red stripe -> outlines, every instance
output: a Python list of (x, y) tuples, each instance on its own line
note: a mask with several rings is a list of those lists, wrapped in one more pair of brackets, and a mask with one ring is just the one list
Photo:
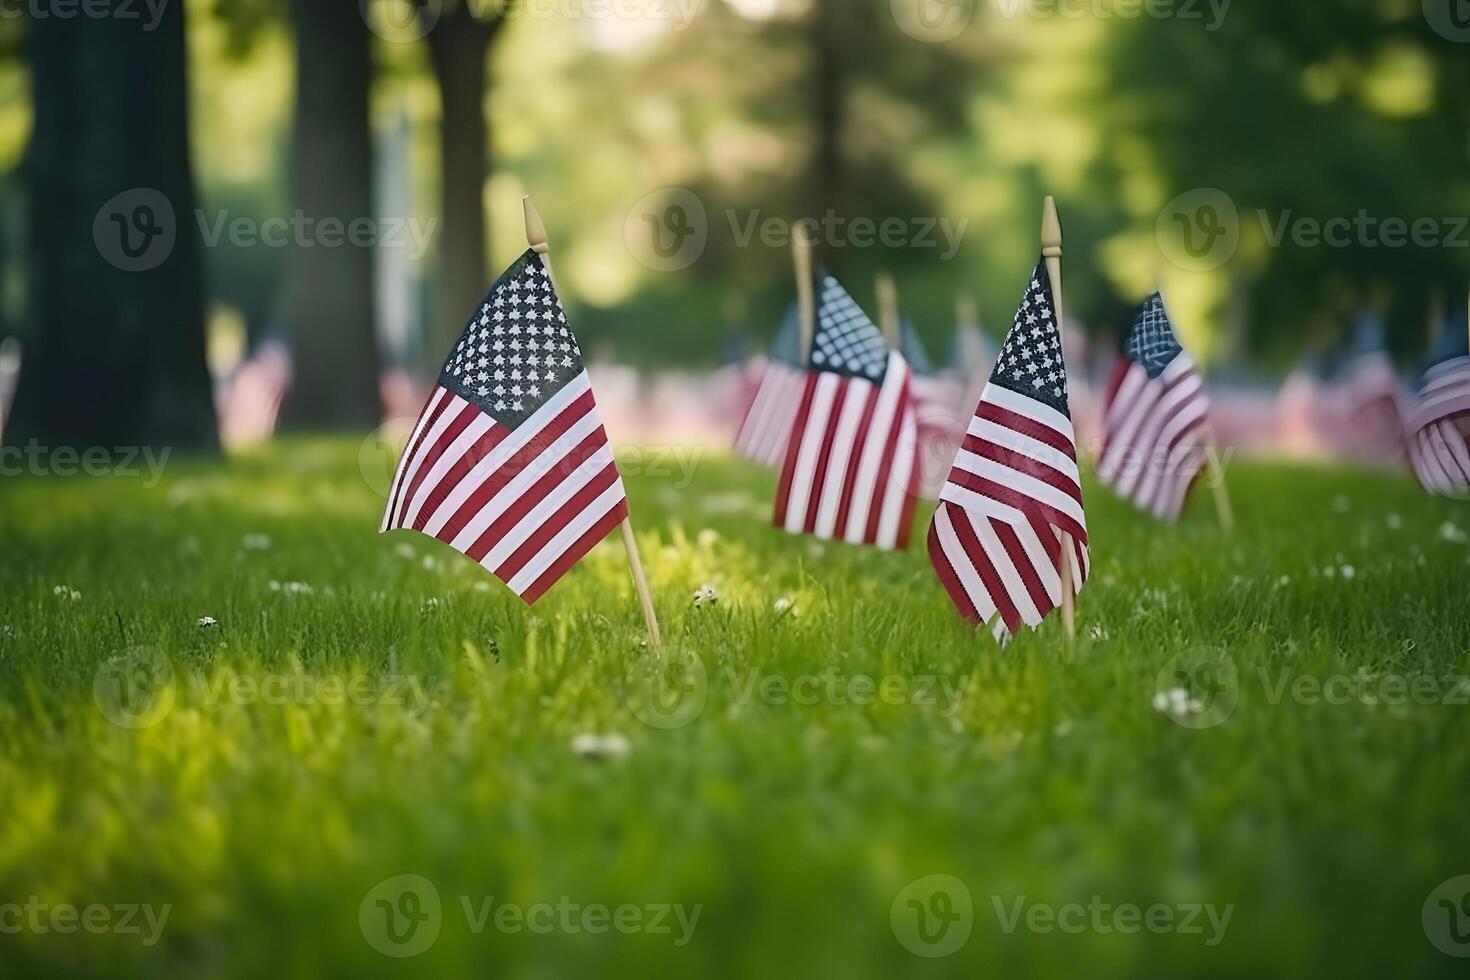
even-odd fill
[(870, 428), (882, 390), (874, 386), (870, 391), (859, 424), (843, 479), (843, 485), (835, 525), (837, 538), (845, 538), (847, 525), (850, 517), (852, 501), (862, 457), (868, 440)]
[(1050, 446), (1074, 461), (1076, 460), (1076, 451), (1071, 438), (1050, 426), (1031, 418), (1006, 409), (996, 404), (982, 400), (976, 411), (977, 417), (990, 421), (1001, 426), (1021, 433)]
[[(955, 571), (939, 539), (936, 511), (936, 522), (932, 522), (928, 536), (928, 551), (931, 563), (942, 584), (962, 617), (977, 625), (983, 625), (983, 620)], [(940, 509), (953, 506), (947, 503), (940, 503)]]
[(787, 441), (785, 462), (783, 466), (778, 486), (773, 521), (775, 526), (781, 528), (785, 527), (791, 485), (802, 438), (808, 421), (816, 383), (818, 379), (817, 375), (809, 373), (806, 378), (800, 405), (793, 421), (793, 426)]
[(612, 529), (627, 519), (629, 511), (626, 499), (622, 499), (604, 517), (600, 519), (583, 535), (569, 546), (520, 597), (528, 604), (533, 603), (578, 561), (594, 548)]
[(399, 519), (401, 527), (410, 517), (409, 510), (412, 506), (418, 489), (451, 444), (480, 413), (479, 409), (471, 403), (465, 403), (459, 412), (440, 434), (438, 438), (425, 454), (416, 471), (411, 485), (404, 497), (404, 507)]
[[(604, 429), (599, 426), (513, 501), (481, 534), (465, 553), (478, 562), (535, 507), (571, 476), (576, 469), (608, 443)], [(509, 578), (515, 571), (511, 571), (504, 577)]]
[(494, 574), (508, 582), (532, 559), (544, 549), (569, 523), (586, 510), (597, 497), (616, 482), (618, 475), (615, 464), (610, 461), (606, 465), (548, 516), (529, 535), (521, 544), (496, 567)]
[(974, 474), (958, 470), (949, 477), (951, 483), (973, 491), (982, 496), (1008, 505), (1025, 514), (1036, 512), (1049, 522), (1086, 543), (1088, 533), (1075, 519), (1042, 501)]
[[(495, 422), (489, 429), (472, 444), (460, 458), (455, 461), (426, 498), (413, 523), (413, 528), (421, 532), (447, 496), (466, 478), (471, 476), (476, 468), (508, 435), (510, 431)], [(453, 533), (447, 538), (440, 538), (446, 541), (453, 541)]]
[(1126, 357), (1120, 355), (1115, 361), (1111, 369), (1104, 396), (1104, 414), (1110, 411), (1129, 370), (1133, 366), (1133, 362)]
[[(968, 515), (962, 507), (955, 507), (958, 514), (952, 513), (952, 524), (963, 550), (970, 558), (974, 568), (1010, 631), (1013, 635), (1019, 631), (1021, 619), (994, 566), (969, 521)], [(991, 520), (991, 526), (995, 527), (997, 522)]]
[[(411, 445), (407, 446), (400, 463), (406, 476), (408, 467), (418, 451), (424, 439), (453, 397), (446, 389), (436, 387), (421, 413), (421, 421), (425, 412), (431, 415), (417, 430)], [(394, 497), (390, 504), (389, 514), (394, 515), (390, 520), (390, 527), (400, 527), (396, 516), (401, 505), (406, 478), (398, 478)], [(435, 405), (435, 399), (442, 391), (442, 396)], [(429, 408), (433, 406), (431, 414)]]
[[(524, 445), (487, 476), (481, 484), (463, 503), (441, 530), (441, 535), (449, 535), (444, 540), (452, 540), (510, 481), (594, 407), (593, 392), (588, 388), (543, 427)], [(470, 554), (477, 562), (484, 552), (479, 555)]]
[[(887, 431), (884, 435), (883, 450), (874, 491), (874, 499), (868, 513), (868, 522), (865, 540), (870, 543), (877, 543), (882, 510), (891, 487), (893, 465), (901, 435), (903, 414), (909, 403), (908, 379), (905, 378)], [(901, 528), (899, 537), (906, 545), (907, 535)]]
[[(1046, 463), (976, 436), (966, 436), (962, 449), (1041, 481), (1072, 497), (1081, 503), (1081, 488), (1073, 478)], [(956, 469), (962, 468), (957, 460)]]
[(1015, 530), (1011, 525), (997, 521), (992, 521), (992, 526), (1006, 552), (1010, 558), (1040, 616), (1044, 617), (1050, 613), (1054, 606), (1032, 563), (1031, 557), (1020, 540)]
[(813, 483), (809, 497), (803, 529), (808, 533), (815, 533), (817, 516), (825, 486), (831, 456), (837, 437), (841, 412), (849, 393), (852, 382), (847, 378), (838, 378), (836, 382), (836, 389), (828, 416), (821, 447), (813, 474)]

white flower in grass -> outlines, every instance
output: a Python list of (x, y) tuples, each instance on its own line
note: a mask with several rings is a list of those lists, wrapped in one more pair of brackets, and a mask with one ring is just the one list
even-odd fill
[(208, 616), (202, 616), (197, 621), (198, 628), (205, 629), (218, 625), (215, 618)]
[(491, 589), (489, 583), (484, 581), (476, 581), (472, 587), (475, 592), (484, 593), (488, 593)]
[(8, 624), (0, 627), (0, 635), (9, 638), (13, 638), (15, 634), (12, 627)]
[(710, 584), (706, 584), (696, 591), (693, 596), (693, 604), (696, 608), (700, 608), (706, 605), (716, 605), (719, 599), (718, 593), (714, 586)]
[(420, 562), (423, 570), (433, 572), (437, 566), (437, 560), (431, 555), (425, 555)]
[(787, 596), (783, 596), (773, 600), (773, 611), (779, 614), (785, 613), (793, 608), (793, 600)]
[(1390, 530), (1396, 531), (1402, 529), (1403, 525), (1403, 518), (1396, 512), (1390, 512), (1385, 519), (1386, 526)]
[(406, 560), (411, 560), (416, 557), (416, 553), (413, 547), (405, 542), (401, 542), (395, 546), (394, 552), (397, 556)]
[(311, 586), (302, 582), (290, 582), (282, 583), (273, 579), (269, 584), (270, 590), (284, 593), (288, 595), (308, 595), (314, 591)]
[(80, 592), (65, 585), (58, 585), (53, 588), (53, 594), (64, 601), (77, 601), (81, 599), (81, 594)]
[(241, 543), (243, 548), (248, 551), (265, 551), (270, 549), (272, 545), (272, 539), (268, 534), (260, 533), (250, 533), (243, 536)]
[(1200, 714), (1204, 711), (1204, 704), (1199, 700), (1191, 697), (1188, 689), (1176, 687), (1165, 691), (1158, 692), (1153, 698), (1152, 705), (1155, 710), (1175, 718), (1182, 718)]
[(430, 597), (425, 600), (422, 610), (424, 614), (431, 614), (437, 611), (440, 605), (440, 600), (435, 597)]
[(1345, 564), (1339, 568), (1340, 575), (1346, 580), (1350, 580), (1355, 579), (1356, 571), (1354, 566)]
[(1440, 526), (1439, 534), (1442, 539), (1451, 543), (1464, 543), (1468, 540), (1466, 532), (1452, 522), (1447, 521)]
[(1094, 624), (1090, 630), (1090, 636), (1093, 641), (1105, 641), (1110, 638), (1110, 634), (1104, 627), (1099, 624)]
[(573, 752), (584, 758), (620, 758), (627, 755), (631, 749), (631, 743), (623, 735), (615, 733), (603, 735), (584, 733), (574, 737), (571, 744)]
[(712, 529), (707, 528), (700, 531), (697, 537), (697, 542), (700, 547), (706, 549), (712, 548), (720, 539), (719, 534)]

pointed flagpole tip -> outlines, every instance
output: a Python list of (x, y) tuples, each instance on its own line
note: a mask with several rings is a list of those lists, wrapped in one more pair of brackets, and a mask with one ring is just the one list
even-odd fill
[(541, 218), (529, 194), (523, 196), (523, 206), (526, 236), (528, 243), (533, 250), (544, 255), (549, 249), (546, 230)]
[(1045, 197), (1041, 230), (1041, 242), (1044, 256), (1060, 256), (1062, 252), (1062, 231), (1054, 197), (1049, 195)]

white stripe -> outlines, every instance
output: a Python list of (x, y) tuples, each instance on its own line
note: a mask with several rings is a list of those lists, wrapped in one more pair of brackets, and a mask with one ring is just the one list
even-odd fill
[[(525, 495), (535, 483), (564, 462), (571, 451), (601, 426), (601, 419), (592, 405), (587, 412), (578, 418), (566, 432), (544, 447), (503, 485), (460, 529), (451, 543), (457, 550), (468, 551), (490, 526), (514, 503)], [(500, 452), (502, 446), (513, 438), (509, 435), (492, 455), (498, 459), (496, 465), (483, 471), (478, 479), (462, 481), (461, 487), (465, 489), (461, 503), (482, 486), (509, 460), (511, 454)], [(454, 509), (440, 507), (441, 518), (435, 532), (459, 509), (458, 503)]]
[(901, 525), (907, 501), (912, 474), (917, 463), (917, 427), (912, 406), (905, 406), (900, 421), (899, 430), (890, 477), (885, 488), (878, 529), (876, 545), (889, 549), (896, 548), (903, 529)]
[[(967, 511), (966, 515), (993, 567), (1000, 579), (1009, 599), (1024, 623), (1033, 627), (1039, 625), (1042, 617), (1033, 602), (1021, 576), (988, 520), (976, 520), (976, 515)], [(1016, 529), (1017, 525), (1012, 525), (1012, 530)]]
[(1072, 518), (1081, 526), (1085, 527), (1085, 517), (1081, 506), (1075, 497), (1027, 474), (968, 451), (961, 448), (956, 457), (955, 466), (967, 472), (1012, 489), (1021, 494), (1048, 505)]
[(1062, 434), (1065, 439), (1075, 445), (1075, 432), (1070, 418), (1041, 402), (997, 385), (988, 384), (981, 399), (1013, 412), (1032, 419)]
[[(409, 508), (405, 513), (405, 522), (411, 525), (417, 523), (421, 514), (426, 517), (431, 516), (423, 511), (430, 498), (445, 480), (450, 470), (466, 456), (480, 439), (491, 432), (496, 424), (493, 418), (477, 410), (474, 417), (448, 446), (418, 488)], [(461, 486), (465, 480), (472, 479), (479, 466), (475, 466), (455, 487)]]
[(541, 529), (550, 517), (613, 461), (611, 448), (606, 444), (570, 473), (510, 528), (507, 532), (481, 560), (483, 566), (494, 571), (530, 536)]
[(968, 431), (970, 435), (1026, 457), (1060, 472), (1074, 483), (1080, 485), (1080, 474), (1076, 462), (1052, 446), (1017, 430), (1011, 429), (976, 415), (971, 421)]
[(1140, 492), (1154, 470), (1155, 456), (1161, 448), (1167, 450), (1167, 445), (1161, 439), (1162, 430), (1175, 412), (1185, 410), (1182, 404), (1200, 392), (1203, 383), (1197, 374), (1178, 382), (1173, 389), (1166, 390), (1152, 410), (1136, 441), (1137, 455), (1143, 460), (1142, 465), (1135, 467), (1118, 482), (1118, 490), (1124, 497), (1131, 497)]
[[(865, 540), (869, 514), (875, 502), (878, 480), (886, 447), (886, 437), (892, 430), (892, 425), (897, 412), (904, 381), (908, 374), (908, 366), (898, 351), (890, 351), (887, 371), (869, 427), (870, 437), (866, 440), (855, 479), (844, 539), (851, 543), (861, 543)], [(884, 438), (872, 438), (872, 433), (882, 433)]]
[[(426, 464), (426, 460), (431, 449), (469, 403), (457, 395), (451, 394), (451, 399), (445, 406), (438, 419), (425, 435), (420, 451), (415, 454), (412, 470), (405, 477), (405, 487), (412, 485), (418, 477), (418, 473)], [(412, 499), (406, 493), (400, 502), (394, 525), (400, 527), (412, 525), (411, 506), (417, 495), (417, 491)], [(425, 487), (437, 481), (432, 467), (418, 483), (418, 492), (422, 492)], [(442, 454), (436, 462), (443, 462), (445, 458)]]
[(977, 572), (971, 557), (964, 549), (951, 523), (950, 508), (940, 505), (935, 514), (935, 528), (941, 549), (948, 560), (968, 598), (984, 622), (989, 622), (998, 610)]
[(799, 433), (793, 430), (793, 437), (799, 436), (798, 452), (790, 484), (784, 526), (789, 531), (798, 533), (803, 531), (808, 502), (814, 479), (816, 464), (825, 436), (828, 420), (840, 381), (837, 376), (829, 373), (822, 373), (816, 376), (815, 390), (805, 424)]
[(507, 584), (517, 595), (521, 595), (536, 582), (547, 569), (568, 550), (568, 548), (626, 497), (620, 476), (547, 543)]
[(395, 474), (389, 490), (384, 516), (380, 528), (380, 533), (388, 530), (398, 493), (410, 464), (412, 455), (417, 448), (416, 441), (427, 425), (437, 404), (451, 395), (447, 389), (436, 385), (404, 447), (403, 453), (395, 470)]
[(1136, 467), (1137, 454), (1143, 448), (1138, 437), (1147, 419), (1164, 392), (1163, 382), (1155, 379), (1146, 382), (1133, 400), (1125, 405), (1121, 419), (1116, 428), (1109, 431), (1106, 451), (1098, 466), (1098, 476), (1112, 486), (1122, 480), (1126, 474)]
[(847, 478), (846, 472), (863, 415), (869, 401), (876, 393), (876, 388), (864, 382), (849, 380), (846, 395), (838, 420), (815, 524), (815, 535), (828, 539), (834, 536), (836, 519)]

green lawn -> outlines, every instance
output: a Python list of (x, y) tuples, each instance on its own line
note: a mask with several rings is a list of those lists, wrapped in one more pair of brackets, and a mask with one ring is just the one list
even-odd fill
[[(683, 490), (675, 477), (627, 477), (667, 645), (662, 657), (643, 643), (641, 617), (616, 535), (529, 611), (474, 563), (410, 532), (376, 535), (382, 499), (360, 472), (356, 442), (300, 442), (226, 464), (171, 460), (163, 479), (4, 478), (0, 499), (0, 975), (350, 975), (867, 977), (1463, 976), (1450, 919), (1470, 868), (1470, 724), (1469, 507), (1427, 498), (1406, 478), (1296, 466), (1237, 464), (1230, 473), (1240, 529), (1226, 535), (1201, 495), (1177, 530), (1156, 525), (1089, 485), (1094, 574), (1078, 606), (1078, 640), (1068, 645), (1055, 621), (1002, 652), (954, 615), (917, 542), (898, 556), (788, 536), (767, 526), (773, 474), (708, 456)], [(708, 582), (719, 601), (696, 609), (691, 596)]]

